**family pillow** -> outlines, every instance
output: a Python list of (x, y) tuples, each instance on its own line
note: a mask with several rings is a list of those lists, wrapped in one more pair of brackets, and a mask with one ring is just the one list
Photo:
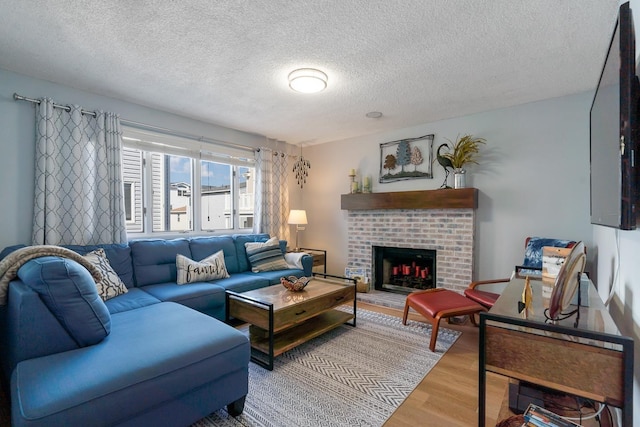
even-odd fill
[(222, 279), (230, 277), (227, 271), (224, 259), (224, 252), (221, 250), (198, 262), (179, 254), (176, 256), (177, 278), (177, 284), (179, 285), (218, 279)]
[(279, 245), (279, 241), (277, 237), (273, 237), (265, 242), (249, 242), (245, 243), (246, 253), (251, 266), (252, 272), (284, 270), (289, 268), (282, 251)]

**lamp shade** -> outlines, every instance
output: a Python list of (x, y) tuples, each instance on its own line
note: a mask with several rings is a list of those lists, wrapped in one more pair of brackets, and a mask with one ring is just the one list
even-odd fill
[(290, 210), (290, 212), (288, 220), (288, 224), (300, 225), (304, 224), (308, 224), (307, 220), (306, 211), (304, 210)]

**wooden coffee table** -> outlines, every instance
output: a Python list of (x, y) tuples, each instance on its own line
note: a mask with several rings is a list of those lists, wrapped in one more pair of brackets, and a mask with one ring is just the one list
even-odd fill
[[(354, 280), (334, 277), (322, 278), (314, 277), (302, 292), (293, 292), (286, 290), (281, 284), (242, 293), (226, 291), (226, 320), (233, 318), (250, 323), (249, 332), (252, 350), (251, 361), (272, 371), (275, 357), (305, 342), (345, 323), (356, 326), (356, 289)], [(347, 304), (352, 310), (337, 310), (336, 308)]]

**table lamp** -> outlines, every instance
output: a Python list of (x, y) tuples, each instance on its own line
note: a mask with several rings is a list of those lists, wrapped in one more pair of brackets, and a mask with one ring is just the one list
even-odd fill
[(294, 251), (299, 251), (298, 240), (298, 232), (305, 229), (305, 227), (300, 226), (308, 224), (307, 220), (306, 211), (304, 210), (290, 210), (288, 221), (288, 224), (292, 225), (296, 225), (296, 243)]

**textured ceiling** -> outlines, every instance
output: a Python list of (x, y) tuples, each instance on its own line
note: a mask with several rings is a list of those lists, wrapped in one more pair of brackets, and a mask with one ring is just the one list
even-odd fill
[[(319, 0), (217, 0), (140, 0), (82, 1), (0, 0), (0, 68), (221, 125), (297, 144), (322, 143), (595, 89), (617, 14), (618, 0)], [(298, 67), (317, 67), (329, 75), (328, 89), (313, 95), (293, 93), (288, 87), (287, 73)], [(382, 119), (365, 118), (368, 111), (383, 111)], [(47, 94), (24, 93), (36, 97)]]

